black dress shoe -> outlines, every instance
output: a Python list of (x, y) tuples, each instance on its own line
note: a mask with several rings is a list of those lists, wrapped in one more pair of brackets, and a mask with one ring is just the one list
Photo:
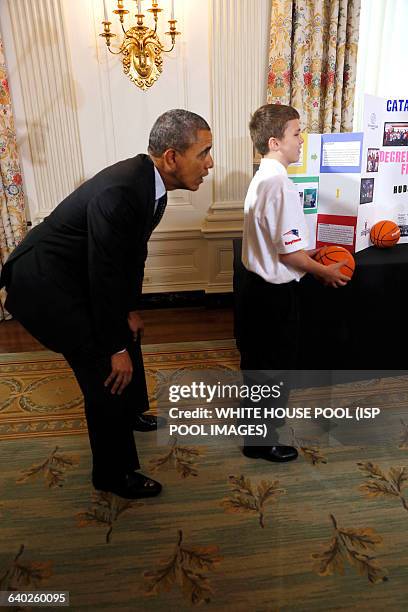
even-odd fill
[(286, 462), (294, 460), (298, 457), (298, 452), (295, 447), (287, 446), (273, 446), (269, 447), (261, 446), (244, 446), (242, 451), (245, 456), (252, 458), (261, 458), (273, 462)]
[(136, 472), (133, 472), (121, 478), (119, 478), (114, 481), (101, 478), (94, 475), (92, 479), (94, 487), (98, 490), (112, 493), (126, 499), (136, 499), (150, 497), (158, 495), (161, 491), (162, 487), (160, 483), (147, 477), (140, 473)]
[(144, 414), (140, 414), (133, 418), (133, 430), (145, 432), (149, 431), (153, 431), (165, 425), (167, 421), (164, 417), (157, 417), (152, 415)]

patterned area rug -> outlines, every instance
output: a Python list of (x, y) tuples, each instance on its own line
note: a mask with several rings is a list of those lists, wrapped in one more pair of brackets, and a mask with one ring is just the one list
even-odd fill
[[(86, 424), (81, 393), (71, 370), (62, 356), (49, 351), (0, 355), (0, 440), (25, 437), (65, 435), (86, 432)], [(234, 370), (238, 368), (239, 357), (235, 347), (235, 341), (223, 341), (163, 344), (143, 347), (145, 369), (151, 407), (154, 412), (156, 399), (161, 386), (179, 376), (183, 369), (225, 366)]]
[[(292, 433), (300, 449), (300, 460), (283, 466), (244, 458), (236, 441), (214, 441), (202, 446), (174, 441), (171, 446), (158, 447), (155, 433), (136, 433), (143, 471), (163, 482), (163, 492), (158, 498), (131, 503), (110, 494), (95, 494), (89, 482), (90, 460), (81, 396), (67, 364), (56, 354), (41, 352), (0, 356), (0, 457), (2, 478), (0, 484), (0, 589), (69, 591), (72, 611), (184, 611), (207, 602), (212, 610), (259, 611), (325, 611), (331, 610), (406, 611), (408, 603), (408, 487), (408, 431), (405, 410), (408, 398), (408, 378), (402, 376), (339, 385), (331, 394), (348, 402), (374, 403), (392, 411), (393, 427), (385, 442), (347, 446), (333, 443), (329, 436), (326, 446), (309, 444)], [(144, 351), (153, 409), (161, 386), (188, 368), (238, 368), (238, 355), (231, 340), (214, 342), (148, 346)], [(324, 391), (310, 388), (301, 398), (316, 401)]]

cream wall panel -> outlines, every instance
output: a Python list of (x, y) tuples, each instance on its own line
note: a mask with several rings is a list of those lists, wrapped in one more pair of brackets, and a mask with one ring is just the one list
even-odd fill
[(218, 238), (240, 236), (242, 232), (243, 218), (243, 204), (252, 173), (253, 151), (248, 129), (250, 114), (266, 101), (266, 94), (270, 13), (271, 0), (212, 0), (211, 23), (212, 88), (214, 146), (214, 200), (202, 224), (202, 231), (208, 240), (209, 274), (207, 292), (232, 290), (232, 241), (220, 241)]
[(213, 62), (212, 90), (214, 138), (214, 155), (216, 159), (214, 199), (216, 204), (225, 202), (242, 205), (252, 173), (252, 147), (249, 135), (248, 124), (252, 112), (266, 101), (267, 57), (267, 46), (269, 35), (270, 0), (212, 0), (211, 47)]
[(8, 3), (0, 0), (0, 26), (6, 60), (12, 105), (17, 136), (17, 142), (23, 179), (26, 209), (26, 213), (29, 220), (31, 220), (30, 210), (35, 211), (38, 204), (38, 196), (36, 188), (34, 172), (32, 161), (28, 128), (26, 119), (20, 78), (12, 31), (12, 26), (8, 8)]
[[(110, 54), (99, 34), (102, 30), (103, 0), (83, 0), (83, 10), (79, 11), (77, 1), (63, 0), (77, 93), (78, 109), (85, 173), (88, 178), (107, 165), (147, 150), (149, 131), (155, 120), (160, 114), (171, 108), (187, 108), (204, 116), (210, 123), (210, 85), (208, 55), (208, 3), (203, 3), (197, 13), (189, 0), (176, 0), (176, 16), (181, 34), (174, 50), (169, 54), (163, 54), (163, 72), (153, 87), (146, 91), (139, 90), (124, 74), (120, 57)], [(203, 216), (211, 203), (212, 186), (210, 177), (197, 193), (178, 191), (169, 194), (168, 210), (160, 226), (163, 230), (199, 229)], [(167, 12), (161, 14), (168, 18), (170, 1), (162, 0), (160, 4)], [(116, 16), (112, 15), (112, 31), (119, 33)], [(109, 11), (117, 6), (115, 0), (105, 0)], [(129, 0), (124, 4), (134, 12), (135, 4)], [(167, 22), (160, 29), (167, 29)]]
[(149, 256), (147, 262), (143, 289), (145, 293), (170, 290), (177, 291), (200, 290), (205, 286), (207, 278), (207, 244), (203, 241), (199, 231), (191, 232), (182, 232), (155, 232), (149, 244)]
[(232, 274), (233, 260), (232, 241), (229, 239), (212, 239), (208, 241), (208, 259), (209, 271), (207, 288), (206, 289), (208, 293), (215, 293), (231, 291), (232, 285)]
[(20, 108), (24, 109), (24, 118), (18, 117), (18, 128), (24, 123), (23, 131), (28, 137), (31, 167), (27, 174), (35, 183), (36, 200), (31, 203), (31, 216), (34, 223), (48, 214), (63, 197), (78, 186), (83, 179), (83, 168), (70, 59), (63, 19), (61, 0), (8, 0), (7, 4), (2, 0), (2, 13), (8, 10), (8, 15), (4, 22), (10, 29), (6, 34), (7, 40), (13, 39), (15, 45), (7, 47), (14, 56), (12, 63), (17, 68), (19, 80), (19, 93), (23, 99)]

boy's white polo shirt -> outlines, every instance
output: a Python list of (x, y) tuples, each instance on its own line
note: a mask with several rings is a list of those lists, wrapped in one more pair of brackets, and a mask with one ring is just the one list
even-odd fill
[(245, 201), (244, 231), (243, 235), (242, 260), (245, 267), (271, 283), (278, 284), (286, 283), (294, 280), (299, 281), (305, 273), (288, 265), (284, 265), (279, 259), (279, 255), (292, 253), (308, 247), (308, 231), (299, 194), (297, 188), (288, 177), (286, 169), (281, 163), (273, 159), (262, 158), (259, 169), (254, 176), (250, 184)]

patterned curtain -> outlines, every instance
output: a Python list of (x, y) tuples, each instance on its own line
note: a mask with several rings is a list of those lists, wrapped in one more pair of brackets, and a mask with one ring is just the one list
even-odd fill
[[(22, 179), (18, 155), (13, 117), (4, 55), (1, 37), (0, 38), (0, 212), (1, 216), (0, 223), (0, 260), (2, 265), (11, 252), (24, 236), (27, 230), (24, 196), (22, 185)], [(4, 289), (0, 293), (0, 320), (11, 317), (3, 307), (5, 295)]]
[(272, 103), (290, 104), (299, 111), (305, 131), (319, 133), (352, 131), (361, 0), (272, 0), (272, 7), (269, 64), (267, 102)]

